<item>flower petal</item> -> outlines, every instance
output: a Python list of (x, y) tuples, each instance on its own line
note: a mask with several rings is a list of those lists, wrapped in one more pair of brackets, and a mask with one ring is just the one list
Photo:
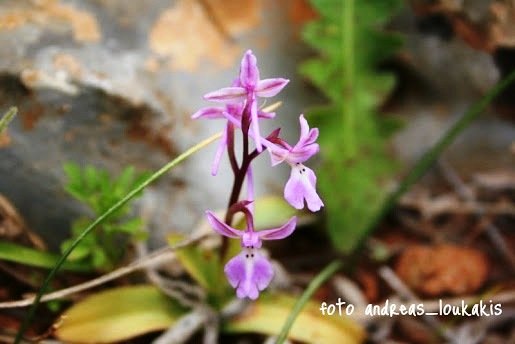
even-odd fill
[(316, 155), (319, 151), (319, 145), (315, 143), (312, 144), (298, 147), (296, 146), (289, 152), (287, 157), (286, 160), (291, 164), (302, 163), (311, 158), (312, 156)]
[(231, 258), (225, 266), (224, 271), (229, 282), (233, 288), (237, 288), (240, 283), (246, 279), (245, 256), (239, 253), (236, 257)]
[(243, 57), (241, 62), (240, 75), (240, 82), (242, 86), (248, 89), (254, 89), (258, 83), (259, 79), (260, 79), (259, 70), (257, 67), (257, 59), (253, 54), (251, 50), (248, 50)]
[(255, 99), (255, 98), (251, 100), (251, 124), (254, 142), (255, 142), (256, 148), (258, 152), (261, 152), (263, 148), (262, 149), (261, 137), (259, 127), (259, 121), (257, 111), (257, 103)]
[(319, 211), (324, 205), (322, 201), (316, 191), (316, 176), (314, 172), (310, 169), (306, 167), (305, 173), (311, 187), (305, 195), (305, 197), (308, 209), (313, 212)]
[(259, 97), (272, 97), (276, 95), (289, 83), (289, 79), (279, 78), (271, 78), (269, 79), (260, 80), (257, 84), (256, 91), (256, 95)]
[(267, 147), (271, 160), (271, 166), (275, 166), (281, 163), (287, 158), (289, 154), (289, 150), (281, 147), (279, 145), (269, 141), (269, 140), (263, 138), (261, 141), (264, 146)]
[(292, 166), (291, 176), (285, 186), (284, 192), (284, 196), (288, 203), (297, 209), (302, 209), (304, 206), (304, 199), (305, 199), (309, 210), (314, 212), (319, 210), (324, 205), (316, 191), (316, 177), (313, 171), (301, 164), (297, 164)]
[(314, 143), (318, 137), (319, 133), (318, 128), (313, 128), (310, 130), (309, 126), (307, 121), (302, 114), (299, 117), (299, 119), (301, 130), (299, 139), (298, 143), (293, 147), (295, 148), (293, 149), (303, 147), (301, 146), (309, 145)]
[(246, 97), (247, 92), (244, 88), (240, 87), (227, 87), (209, 93), (204, 96), (204, 99), (211, 101), (223, 103), (228, 104), (235, 104), (244, 101)]
[(221, 108), (217, 107), (206, 107), (201, 109), (194, 113), (191, 117), (193, 119), (204, 118), (209, 119), (213, 119), (224, 118), (223, 111), (225, 111)]
[(211, 170), (211, 174), (214, 176), (217, 174), (221, 159), (224, 151), (227, 146), (227, 132), (228, 128), (226, 127), (220, 140), (216, 151), (214, 160), (212, 164)]
[(297, 219), (294, 215), (290, 220), (281, 227), (275, 228), (260, 231), (256, 232), (260, 239), (265, 240), (276, 240), (285, 238), (292, 234), (296, 227), (296, 223)]
[(246, 174), (247, 184), (247, 200), (251, 202), (247, 206), (251, 213), (252, 214), (254, 214), (254, 180), (253, 175), (252, 166), (249, 166)]
[(258, 117), (261, 118), (270, 119), (275, 118), (276, 114), (275, 112), (263, 112), (265, 111), (258, 110)]
[(243, 298), (247, 297), (254, 300), (259, 296), (259, 292), (267, 287), (271, 281), (274, 274), (272, 266), (265, 256), (264, 256), (257, 251), (244, 249), (240, 254), (232, 258), (225, 266), (224, 271), (229, 282), (236, 290), (238, 298)]
[(212, 228), (218, 233), (227, 237), (232, 238), (239, 238), (243, 235), (243, 231), (238, 230), (231, 227), (226, 224), (220, 220), (210, 211), (206, 211), (206, 213), (207, 219)]

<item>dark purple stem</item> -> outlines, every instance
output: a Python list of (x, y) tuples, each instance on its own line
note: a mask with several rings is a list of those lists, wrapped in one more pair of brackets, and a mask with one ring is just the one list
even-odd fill
[[(246, 174), (251, 162), (257, 155), (253, 154), (249, 154), (249, 140), (248, 131), (250, 127), (251, 116), (249, 102), (247, 102), (242, 115), (242, 125), (243, 147), (243, 154), (241, 166), (238, 168), (235, 157), (234, 138), (234, 126), (231, 124), (230, 130), (228, 132), (228, 153), (232, 168), (235, 176), (231, 193), (227, 207), (227, 211), (225, 217), (224, 222), (230, 226), (231, 226), (235, 212), (232, 210), (232, 206), (237, 203), (245, 180)], [(222, 239), (221, 251), (220, 252), (222, 260), (224, 259), (228, 248), (229, 241), (227, 237), (223, 236)]]

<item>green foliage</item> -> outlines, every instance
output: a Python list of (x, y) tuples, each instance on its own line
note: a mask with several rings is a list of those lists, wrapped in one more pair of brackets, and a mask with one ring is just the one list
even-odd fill
[[(56, 264), (59, 259), (59, 255), (49, 252), (40, 251), (40, 250), (17, 244), (12, 242), (0, 240), (0, 260), (3, 260), (25, 265), (48, 269), (50, 269)], [(91, 270), (90, 266), (82, 262), (74, 262), (68, 261), (63, 264), (63, 270), (79, 272), (86, 272)]]
[(10, 123), (17, 113), (17, 111), (18, 111), (16, 107), (11, 107), (0, 119), (0, 134), (4, 133), (3, 132), (7, 127), (9, 123)]
[(373, 0), (311, 0), (312, 5), (319, 12), (319, 18), (307, 24), (303, 31), (303, 40), (318, 52), (318, 56), (303, 62), (299, 71), (323, 92), (329, 101), (329, 105), (317, 108), (310, 112), (311, 118), (320, 129), (320, 142), (323, 165), (318, 171), (319, 186), (327, 211), (327, 222), (331, 240), (336, 248), (347, 253), (353, 250), (371, 225), (374, 217), (381, 209), (387, 194), (387, 184), (397, 169), (395, 162), (386, 152), (389, 135), (400, 125), (395, 120), (380, 118), (376, 110), (395, 85), (394, 75), (378, 71), (378, 65), (398, 50), (403, 42), (398, 35), (381, 31), (382, 27), (399, 8), (402, 2), (398, 0), (377, 1)]
[[(111, 206), (148, 177), (148, 173), (136, 174), (134, 167), (128, 167), (116, 178), (111, 178), (106, 171), (87, 166), (83, 169), (72, 163), (64, 164), (64, 170), (68, 178), (68, 183), (65, 188), (68, 193), (91, 209), (93, 217), (82, 217), (74, 221), (71, 229), (72, 237), (62, 243), (61, 250), (65, 252), (93, 219), (109, 210)], [(141, 240), (146, 238), (146, 232), (142, 230), (142, 219), (130, 217), (130, 204), (127, 203), (119, 208), (94, 234), (87, 236), (78, 244), (68, 258), (69, 261), (86, 262), (97, 269), (108, 270), (114, 267), (124, 256), (126, 243), (131, 240)]]

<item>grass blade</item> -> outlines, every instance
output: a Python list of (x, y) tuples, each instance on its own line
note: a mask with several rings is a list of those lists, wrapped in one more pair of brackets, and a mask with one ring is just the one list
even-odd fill
[(121, 199), (115, 203), (106, 211), (88, 226), (76, 239), (72, 244), (62, 255), (54, 267), (46, 277), (41, 288), (40, 288), (30, 309), (28, 314), (25, 318), (16, 336), (14, 344), (19, 344), (28, 326), (31, 322), (34, 316), (42, 296), (45, 292), (50, 282), (73, 250), (91, 231), (142, 191), (153, 182), (190, 156), (221, 137), (222, 133), (217, 133), (192, 147), (187, 150), (155, 172)]
[(288, 335), (289, 331), (298, 315), (314, 293), (320, 286), (343, 266), (341, 262), (335, 260), (323, 269), (310, 283), (299, 299), (295, 304), (282, 329), (279, 335), (276, 343), (281, 344), (285, 341)]
[(8, 125), (12, 120), (17, 113), (17, 111), (18, 111), (16, 107), (11, 107), (0, 119), (0, 134), (2, 134), (5, 129), (6, 129)]
[[(49, 269), (55, 266), (60, 256), (49, 252), (45, 252), (21, 245), (4, 241), (0, 241), (0, 260), (4, 260), (31, 266)], [(64, 270), (81, 272), (93, 271), (91, 265), (75, 262), (65, 261), (62, 267)]]

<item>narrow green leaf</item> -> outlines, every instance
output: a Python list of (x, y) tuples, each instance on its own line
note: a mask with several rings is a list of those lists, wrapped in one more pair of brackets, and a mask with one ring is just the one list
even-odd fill
[[(0, 260), (4, 260), (25, 265), (49, 269), (55, 266), (55, 265), (59, 260), (60, 256), (49, 252), (40, 251), (35, 249), (13, 243), (12, 242), (0, 241)], [(63, 270), (71, 271), (84, 272), (91, 271), (92, 267), (86, 264), (71, 262), (66, 261), (62, 266)]]
[(155, 287), (151, 285), (139, 285), (141, 286), (120, 287), (97, 293), (74, 305), (62, 315), (62, 321), (57, 327), (55, 334), (59, 340), (69, 343), (112, 343), (126, 340), (144, 334), (155, 331), (167, 329), (180, 317), (186, 314), (187, 310), (180, 306), (177, 302), (163, 294)]
[(7, 127), (8, 125), (13, 119), (17, 113), (17, 111), (18, 111), (16, 107), (11, 107), (0, 119), (0, 134), (2, 134)]
[(19, 344), (27, 327), (31, 323), (42, 296), (45, 292), (50, 282), (76, 246), (94, 229), (105, 221), (114, 213), (146, 188), (146, 187), (193, 154), (220, 138), (223, 133), (218, 133), (204, 140), (190, 148), (162, 167), (151, 175), (121, 199), (115, 203), (105, 212), (95, 220), (77, 237), (72, 245), (61, 256), (53, 268), (46, 277), (41, 288), (36, 295), (35, 299), (16, 336), (14, 344)]
[(333, 261), (320, 272), (310, 283), (306, 289), (301, 296), (294, 305), (280, 332), (276, 344), (282, 344), (288, 337), (288, 335), (296, 319), (308, 302), (312, 296), (321, 285), (342, 267), (343, 264), (339, 261)]

